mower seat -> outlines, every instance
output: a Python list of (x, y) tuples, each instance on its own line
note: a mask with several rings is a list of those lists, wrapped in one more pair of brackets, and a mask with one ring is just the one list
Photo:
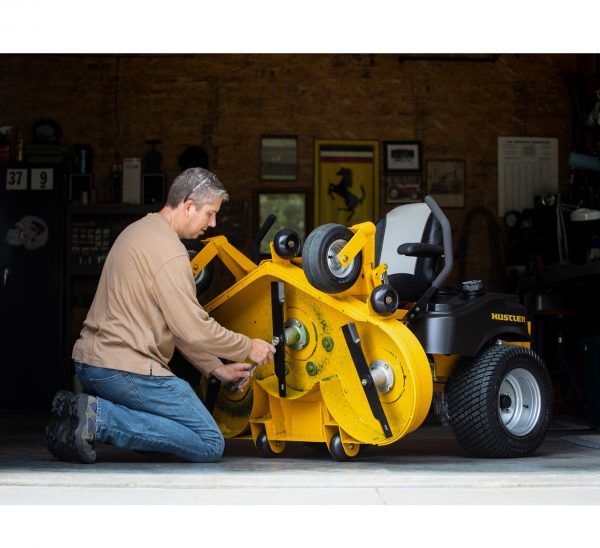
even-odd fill
[(413, 203), (399, 206), (389, 212), (376, 223), (375, 254), (375, 264), (388, 263), (388, 282), (397, 291), (400, 302), (415, 302), (430, 288), (438, 270), (439, 259), (443, 254), (443, 236), (441, 227), (426, 203)]

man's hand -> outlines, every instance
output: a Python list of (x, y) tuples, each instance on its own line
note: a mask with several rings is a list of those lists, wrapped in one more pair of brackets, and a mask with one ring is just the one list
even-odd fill
[(252, 344), (249, 355), (249, 359), (258, 365), (263, 365), (267, 363), (273, 359), (275, 352), (275, 347), (271, 344), (261, 339), (251, 339)]
[(229, 364), (224, 364), (212, 371), (212, 375), (221, 381), (233, 384), (239, 382), (238, 390), (242, 390), (245, 385), (252, 375), (251, 369), (252, 365), (247, 363), (233, 363)]

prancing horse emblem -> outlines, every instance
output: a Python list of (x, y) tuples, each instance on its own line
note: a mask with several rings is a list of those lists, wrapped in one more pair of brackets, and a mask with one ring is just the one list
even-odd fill
[(356, 208), (362, 204), (365, 198), (365, 190), (363, 185), (361, 185), (361, 192), (362, 196), (360, 198), (349, 190), (351, 189), (353, 182), (353, 174), (351, 169), (343, 167), (335, 174), (342, 176), (340, 180), (337, 184), (329, 183), (328, 194), (333, 200), (334, 198), (333, 194), (337, 194), (343, 198), (346, 208), (338, 207), (338, 210), (351, 212), (347, 219), (350, 220), (354, 215), (356, 211)]

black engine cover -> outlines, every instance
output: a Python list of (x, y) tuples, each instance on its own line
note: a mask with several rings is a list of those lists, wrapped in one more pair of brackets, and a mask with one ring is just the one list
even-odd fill
[(513, 294), (491, 293), (474, 296), (455, 295), (449, 298), (441, 295), (410, 322), (409, 327), (420, 341), (426, 353), (471, 356), (475, 356), (484, 345), (499, 338), (509, 341), (530, 341), (524, 307)]

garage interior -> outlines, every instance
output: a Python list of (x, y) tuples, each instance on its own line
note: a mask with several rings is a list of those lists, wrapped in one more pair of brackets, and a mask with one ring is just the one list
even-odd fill
[[(15, 503), (156, 503), (320, 504), (600, 504), (600, 434), (600, 291), (600, 54), (375, 54), (84, 54), (0, 54), (0, 340), (3, 350), (0, 392), (0, 500)], [(116, 236), (127, 224), (161, 207), (171, 181), (185, 167), (203, 164), (219, 176), (233, 199), (223, 208), (212, 236), (221, 233), (249, 257), (255, 252), (255, 236), (265, 218), (261, 200), (273, 195), (298, 195), (303, 201), (303, 238), (324, 220), (317, 210), (316, 141), (375, 141), (379, 151), (374, 210), (378, 219), (399, 205), (438, 192), (453, 232), (455, 267), (447, 284), (454, 288), (463, 280), (482, 280), (487, 290), (517, 294), (532, 327), (532, 345), (548, 365), (554, 392), (554, 417), (548, 438), (532, 458), (505, 461), (468, 458), (435, 417), (395, 446), (371, 449), (351, 463), (335, 463), (300, 446), (266, 464), (248, 441), (229, 440), (222, 464), (186, 465), (103, 447), (93, 468), (57, 462), (43, 447), (42, 434), (56, 390), (75, 388), (71, 351), (92, 300), (104, 258)], [(294, 144), (293, 167), (274, 175), (265, 164), (266, 147), (280, 140)], [(394, 169), (384, 152), (397, 143), (416, 147), (419, 165), (408, 170)], [(232, 283), (225, 270), (216, 274), (209, 289), (200, 298), (203, 305)], [(460, 169), (460, 187), (445, 191), (435, 169)], [(200, 375), (177, 354), (172, 369), (194, 384)], [(18, 170), (25, 170), (30, 182), (19, 191), (11, 188)], [(34, 236), (14, 241), (20, 230)], [(132, 179), (138, 195), (128, 196)]]

